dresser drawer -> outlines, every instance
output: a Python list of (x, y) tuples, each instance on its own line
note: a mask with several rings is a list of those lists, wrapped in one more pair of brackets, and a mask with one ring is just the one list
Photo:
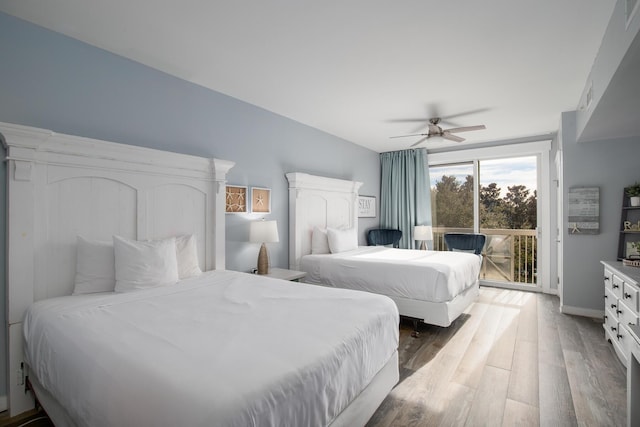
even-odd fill
[(613, 309), (607, 308), (605, 311), (604, 325), (603, 326), (607, 332), (609, 332), (615, 336), (617, 334), (618, 324), (618, 318)]
[(612, 344), (613, 348), (619, 359), (625, 367), (627, 366), (628, 356), (623, 348), (620, 340), (617, 335), (617, 332), (613, 332), (610, 330), (605, 330), (605, 336), (607, 341)]
[(612, 289), (612, 283), (613, 273), (609, 270), (606, 267), (604, 270), (604, 281), (605, 289)]
[(619, 316), (618, 307), (620, 303), (618, 299), (613, 292), (609, 290), (605, 290), (605, 310), (608, 311), (611, 318), (618, 320)]
[(623, 290), (624, 282), (621, 278), (614, 274), (611, 281), (612, 283), (612, 289), (614, 294), (620, 299), (622, 298), (623, 294)]
[(638, 293), (639, 293), (638, 289), (626, 282), (624, 282), (623, 291), (623, 295), (622, 299), (625, 304), (633, 311), (638, 312)]
[(631, 309), (627, 306), (625, 302), (621, 301), (618, 301), (618, 307), (617, 311), (619, 322), (624, 325), (634, 325), (638, 324), (638, 315), (637, 311)]

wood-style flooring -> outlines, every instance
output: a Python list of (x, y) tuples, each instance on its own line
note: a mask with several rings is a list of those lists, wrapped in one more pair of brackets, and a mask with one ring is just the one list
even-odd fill
[(626, 371), (605, 339), (601, 322), (586, 318), (561, 314), (557, 296), (482, 287), (478, 300), (448, 328), (421, 325), (419, 338), (411, 337), (412, 323), (403, 321), (400, 327), (400, 346), (399, 351), (400, 381), (370, 420), (366, 427), (394, 426), (622, 426), (626, 425)]

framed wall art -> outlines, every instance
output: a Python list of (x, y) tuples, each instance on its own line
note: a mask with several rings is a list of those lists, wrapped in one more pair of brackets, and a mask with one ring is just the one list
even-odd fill
[(570, 235), (591, 234), (599, 234), (599, 187), (571, 187), (568, 192), (568, 231)]
[(244, 186), (226, 185), (226, 213), (248, 213), (248, 187)]
[(358, 196), (358, 217), (363, 218), (372, 218), (376, 217), (376, 200), (375, 196)]
[(270, 195), (271, 191), (269, 188), (251, 187), (251, 209), (253, 213), (271, 213), (271, 199)]

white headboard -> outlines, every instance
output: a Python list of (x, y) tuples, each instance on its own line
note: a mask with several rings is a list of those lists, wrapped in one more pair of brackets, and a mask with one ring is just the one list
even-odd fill
[(314, 227), (324, 228), (328, 227), (337, 228), (358, 227), (358, 215), (357, 211), (358, 197), (358, 192), (362, 182), (343, 180), (311, 175), (303, 173), (289, 173), (285, 175), (289, 182), (289, 265), (291, 269), (299, 270), (301, 256), (311, 254), (311, 236)]
[(9, 332), (9, 405), (11, 414), (21, 413), (32, 405), (22, 386), (14, 380), (22, 362), (22, 343), (21, 324), (26, 308), (36, 300), (72, 294), (76, 261), (76, 235), (94, 239), (110, 240), (114, 234), (136, 239), (160, 238), (180, 234), (196, 234), (201, 268), (206, 269), (225, 269), (225, 190), (226, 174), (235, 163), (222, 160), (197, 157), (61, 134), (36, 128), (0, 123), (0, 129), (7, 152), (7, 290), (6, 294)]

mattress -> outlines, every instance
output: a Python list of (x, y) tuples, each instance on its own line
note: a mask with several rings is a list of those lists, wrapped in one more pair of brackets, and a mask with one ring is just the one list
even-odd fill
[(356, 249), (335, 254), (304, 255), (301, 260), (301, 269), (307, 273), (305, 282), (365, 291), (394, 297), (433, 302), (447, 302), (452, 300), (460, 293), (477, 282), (482, 260), (481, 256), (469, 253), (448, 251), (427, 251), (391, 248), (380, 246), (361, 246)]
[(72, 296), (39, 301), (30, 307), (24, 320), (25, 356), (31, 373), (67, 412), (78, 426), (236, 426), (327, 425), (360, 393), (398, 349), (398, 313), (394, 302), (386, 297), (348, 290), (325, 288), (229, 271), (215, 271), (168, 286), (127, 293)]

